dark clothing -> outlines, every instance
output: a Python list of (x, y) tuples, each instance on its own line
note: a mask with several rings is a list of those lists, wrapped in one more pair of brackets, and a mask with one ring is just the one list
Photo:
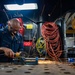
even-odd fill
[[(23, 41), (22, 37), (20, 33), (14, 34), (16, 35), (12, 38), (10, 31), (8, 30), (8, 26), (4, 27), (6, 28), (0, 30), (0, 47), (5, 47), (9, 48), (13, 50), (13, 52), (16, 52), (23, 51), (24, 47), (23, 46)], [(0, 58), (0, 60), (1, 60), (1, 59)]]

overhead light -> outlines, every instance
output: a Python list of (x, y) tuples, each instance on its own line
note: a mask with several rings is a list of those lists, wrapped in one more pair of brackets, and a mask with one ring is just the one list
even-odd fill
[(31, 10), (38, 9), (38, 7), (36, 3), (28, 3), (26, 4), (20, 5), (16, 4), (12, 4), (4, 5), (4, 7), (8, 10)]

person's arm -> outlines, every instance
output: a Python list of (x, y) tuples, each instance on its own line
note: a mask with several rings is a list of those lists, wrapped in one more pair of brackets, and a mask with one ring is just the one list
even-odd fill
[(20, 39), (19, 48), (19, 52), (23, 52), (24, 50), (23, 39), (22, 35), (21, 37), (20, 35)]
[(13, 58), (14, 58), (14, 53), (11, 49), (4, 47), (0, 47), (0, 51), (3, 51), (4, 52), (6, 56)]

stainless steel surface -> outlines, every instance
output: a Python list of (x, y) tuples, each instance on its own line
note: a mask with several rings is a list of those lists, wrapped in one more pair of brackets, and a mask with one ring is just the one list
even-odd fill
[(66, 63), (64, 63), (60, 62), (62, 63), (53, 61), (49, 61), (45, 60), (47, 61), (41, 61), (41, 60), (38, 62), (42, 62), (38, 64), (40, 65), (16, 65), (9, 63), (1, 63), (0, 66), (0, 75), (75, 75), (75, 68), (74, 68), (68, 64)]

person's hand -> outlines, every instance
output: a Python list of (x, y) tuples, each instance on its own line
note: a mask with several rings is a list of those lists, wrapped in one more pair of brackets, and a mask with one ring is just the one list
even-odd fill
[(11, 49), (7, 48), (2, 49), (4, 50), (5, 55), (11, 58), (14, 58), (14, 53)]

